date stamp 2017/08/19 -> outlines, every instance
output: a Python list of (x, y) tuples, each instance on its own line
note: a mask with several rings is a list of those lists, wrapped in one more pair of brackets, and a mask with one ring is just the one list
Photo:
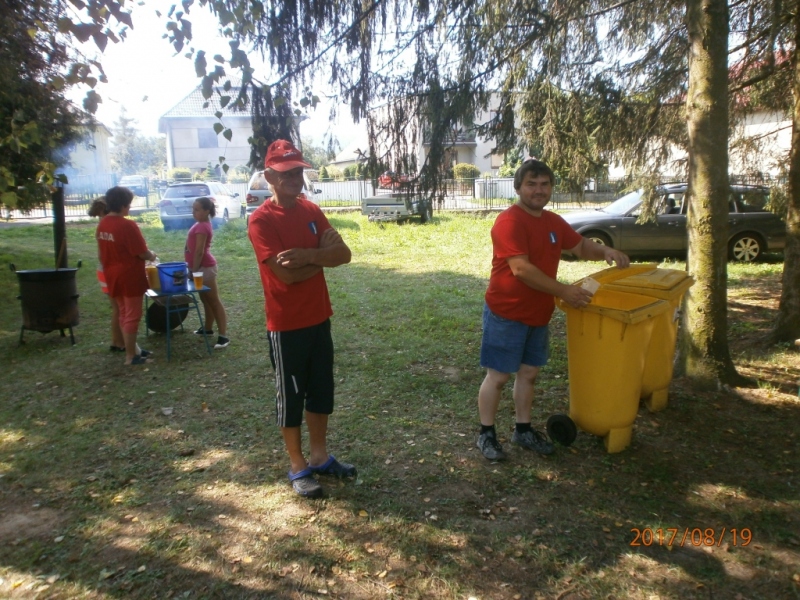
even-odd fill
[(669, 546), (715, 546), (720, 547), (727, 536), (733, 546), (748, 546), (752, 540), (752, 531), (748, 528), (733, 528), (729, 529), (724, 527), (720, 530), (713, 528), (686, 528), (682, 530), (678, 528), (659, 528), (655, 529), (647, 528), (631, 528), (634, 537), (629, 546), (650, 546), (654, 545)]

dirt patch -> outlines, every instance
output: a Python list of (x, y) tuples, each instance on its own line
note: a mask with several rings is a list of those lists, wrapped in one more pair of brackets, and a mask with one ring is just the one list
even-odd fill
[(17, 508), (0, 512), (2, 516), (0, 520), (0, 544), (14, 544), (34, 538), (43, 537), (54, 534), (63, 519), (59, 512), (48, 508), (39, 508), (21, 509)]

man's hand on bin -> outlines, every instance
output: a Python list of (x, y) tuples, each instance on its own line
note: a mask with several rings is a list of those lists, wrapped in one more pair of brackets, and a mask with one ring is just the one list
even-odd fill
[(630, 264), (630, 259), (626, 254), (618, 250), (605, 246), (604, 249), (604, 260), (610, 265), (615, 264), (619, 268), (627, 268)]
[(584, 288), (574, 285), (564, 285), (561, 294), (558, 296), (572, 308), (580, 309), (588, 305), (591, 301), (593, 294)]

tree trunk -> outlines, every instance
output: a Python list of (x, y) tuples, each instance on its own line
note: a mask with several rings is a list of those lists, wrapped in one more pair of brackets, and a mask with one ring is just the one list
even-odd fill
[(55, 268), (67, 268), (68, 264), (67, 249), (65, 209), (64, 198), (64, 187), (58, 186), (51, 194), (53, 214), (54, 247), (55, 257)]
[(729, 12), (726, 0), (687, 0), (687, 25), (689, 40), (689, 83), (686, 107), (689, 142), (689, 205), (687, 227), (689, 233), (687, 267), (696, 282), (687, 295), (683, 319), (679, 371), (692, 379), (700, 388), (715, 388), (722, 384), (739, 384), (744, 381), (737, 373), (731, 359), (727, 341), (727, 243), (729, 186), (728, 165), (728, 72), (727, 63), (729, 24)]
[(777, 318), (771, 334), (772, 341), (777, 342), (800, 340), (800, 10), (795, 10), (794, 18), (795, 36), (793, 95), (794, 97), (792, 143), (790, 153), (789, 178), (789, 200), (786, 220), (787, 226), (787, 243), (784, 253), (784, 263), (782, 285), (782, 293)]

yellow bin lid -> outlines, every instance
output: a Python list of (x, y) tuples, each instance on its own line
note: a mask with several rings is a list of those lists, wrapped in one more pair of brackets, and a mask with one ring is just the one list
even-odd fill
[(632, 275), (615, 281), (608, 285), (608, 289), (641, 294), (668, 300), (682, 296), (694, 283), (694, 279), (684, 271), (669, 269), (662, 269), (658, 268), (651, 271)]
[[(601, 284), (601, 289), (613, 290), (623, 292), (641, 294), (652, 297), (669, 300), (683, 295), (694, 283), (694, 279), (685, 272), (680, 270), (659, 268), (654, 262), (649, 264), (633, 265), (625, 269), (613, 267), (601, 271), (589, 276)], [(575, 283), (580, 285), (581, 281)]]
[(566, 312), (573, 311), (591, 313), (616, 320), (628, 324), (635, 324), (657, 316), (667, 311), (671, 307), (667, 302), (643, 295), (617, 290), (609, 290), (604, 287), (597, 291), (588, 305), (580, 309), (573, 309), (560, 298), (556, 298), (556, 303), (558, 307)]

